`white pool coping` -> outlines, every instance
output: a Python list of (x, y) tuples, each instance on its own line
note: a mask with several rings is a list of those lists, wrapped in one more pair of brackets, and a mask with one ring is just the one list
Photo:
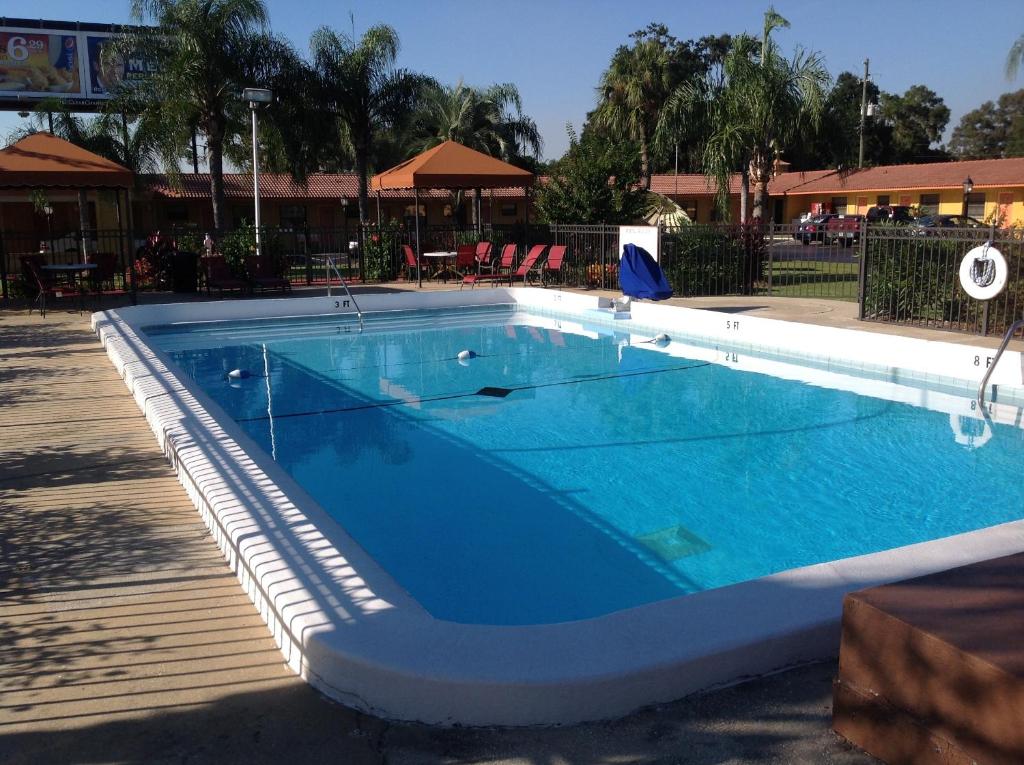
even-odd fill
[[(92, 325), (225, 556), (270, 629), (289, 666), (322, 692), (348, 705), (383, 717), (439, 724), (514, 725), (566, 723), (619, 716), (646, 705), (668, 701), (798, 663), (837, 655), (842, 596), (852, 590), (1024, 551), (1024, 520), (892, 550), (799, 568), (739, 584), (682, 596), (576, 622), (523, 626), (466, 625), (435, 619), (420, 606), (211, 400), (149, 343), (142, 327), (174, 323), (350, 313), (338, 297), (319, 297), (138, 306), (93, 314)], [(916, 384), (976, 385), (991, 349), (638, 302), (623, 330), (653, 327), (699, 339), (711, 353), (735, 357), (738, 351), (760, 349), (784, 358), (817, 357), (818, 371), (863, 369), (877, 377), (885, 371), (904, 397), (935, 395)], [(539, 288), (360, 295), (363, 312), (513, 303), (525, 308), (560, 315), (596, 309), (599, 297)], [(1008, 351), (993, 376), (1001, 402), (1024, 400), (1024, 358)], [(995, 420), (1021, 425), (1020, 409), (998, 402), (990, 410)]]

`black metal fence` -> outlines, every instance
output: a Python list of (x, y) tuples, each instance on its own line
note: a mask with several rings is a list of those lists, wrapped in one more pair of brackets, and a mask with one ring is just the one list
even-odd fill
[(32, 232), (0, 231), (0, 288), (4, 299), (35, 296), (36, 285), (26, 277), (23, 261), (30, 258), (40, 265), (66, 265), (85, 262), (97, 264), (89, 274), (89, 286), (94, 289), (121, 292), (130, 290), (132, 282), (131, 255), (133, 248), (124, 230), (101, 230), (73, 231), (60, 234), (40, 236)]
[[(903, 226), (871, 226), (866, 231), (863, 259), (862, 296), (860, 307), (860, 319), (982, 334), (1002, 334), (1024, 312), (1024, 238), (1018, 229), (966, 228), (923, 229)], [(960, 285), (959, 270), (961, 262), (968, 251), (987, 242), (1002, 253), (1007, 263), (1008, 273), (1006, 288), (992, 300), (984, 301), (969, 297)]]
[[(782, 296), (858, 301), (860, 319), (985, 334), (999, 334), (1024, 311), (1024, 235), (1018, 229), (936, 229), (863, 223), (843, 236), (794, 224), (740, 225), (691, 225), (659, 229), (660, 263), (676, 295), (682, 296)], [(173, 289), (174, 252), (205, 253), (207, 232), (182, 229), (130, 243), (124, 231), (87, 231), (40, 239), (38, 235), (0, 232), (0, 276), (6, 295), (31, 294), (32, 287), (22, 275), (21, 259), (29, 255), (55, 265), (96, 259), (105, 263), (102, 290)], [(327, 284), (333, 266), (351, 281), (377, 282), (408, 278), (402, 245), (415, 246), (415, 232), (407, 226), (351, 226), (335, 228), (265, 228), (260, 231), (260, 247), (295, 286)], [(532, 244), (563, 244), (568, 248), (561, 271), (548, 274), (546, 282), (577, 288), (617, 289), (620, 243), (618, 225), (483, 225), (483, 227), (421, 226), (420, 251), (453, 251), (457, 245), (483, 239), (492, 242), (495, 259), (505, 244), (515, 242), (520, 260)], [(973, 300), (959, 287), (958, 266), (967, 250), (988, 240), (1002, 252), (1009, 265), (1008, 287), (992, 301)], [(256, 231), (249, 227), (211, 235), (213, 248), (235, 269), (245, 270), (248, 255), (255, 251)]]

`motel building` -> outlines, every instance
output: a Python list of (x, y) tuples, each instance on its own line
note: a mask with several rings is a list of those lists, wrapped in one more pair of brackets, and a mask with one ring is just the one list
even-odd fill
[[(856, 170), (786, 171), (784, 162), (769, 184), (771, 217), (775, 223), (788, 223), (810, 212), (833, 212), (843, 214), (865, 214), (870, 207), (878, 205), (903, 205), (916, 207), (920, 214), (962, 214), (965, 201), (968, 215), (985, 222), (995, 219), (1000, 226), (1024, 225), (1024, 157), (941, 163), (881, 166)], [(714, 186), (702, 175), (657, 175), (652, 178), (652, 190), (672, 198), (698, 223), (715, 221)], [(732, 220), (739, 219), (740, 180), (737, 174), (732, 179), (730, 189)]]
[[(777, 223), (789, 223), (810, 212), (865, 214), (870, 206), (889, 204), (915, 206), (920, 214), (961, 214), (966, 203), (967, 214), (985, 222), (995, 219), (1000, 226), (1024, 225), (1024, 157), (943, 163), (884, 166), (854, 170), (787, 171), (783, 162), (769, 184), (771, 219)], [(131, 198), (131, 225), (138, 240), (151, 232), (190, 228), (201, 232), (212, 229), (209, 174), (151, 175), (137, 177), (130, 191), (98, 187), (78, 190), (57, 186), (42, 173), (37, 180), (18, 172), (17, 182), (4, 183), (7, 173), (0, 173), (0, 230), (11, 240), (28, 242), (73, 237), (83, 219), (90, 229), (102, 231), (125, 228), (124, 205)], [(358, 222), (358, 182), (355, 174), (311, 174), (303, 185), (286, 174), (260, 173), (261, 216), (266, 225), (290, 229), (350, 229)], [(651, 189), (676, 201), (696, 223), (718, 221), (713, 182), (701, 174), (653, 175)], [(449, 190), (423, 190), (420, 195), (421, 224), (431, 226), (473, 224), (472, 192), (465, 192), (458, 207)], [(483, 190), (480, 216), (484, 224), (509, 225), (527, 220), (526, 200), (522, 188)], [(55, 163), (81, 163), (81, 149), (40, 132), (0, 152), (3, 156), (33, 155)], [(251, 173), (227, 173), (224, 177), (227, 228), (253, 221), (253, 186)], [(388, 191), (369, 195), (368, 219), (413, 224), (415, 212), (411, 191)], [(740, 178), (735, 174), (730, 183), (731, 220), (739, 220)], [(100, 157), (89, 161), (105, 163)]]
[[(812, 211), (864, 215), (871, 206), (892, 204), (916, 207), (920, 214), (962, 214), (966, 198), (967, 214), (984, 222), (995, 218), (1000, 226), (1024, 225), (1024, 157), (943, 163), (882, 166), (857, 170), (786, 171), (784, 162), (769, 184), (771, 218), (776, 223), (789, 223)], [(357, 182), (355, 174), (314, 174), (303, 187), (284, 174), (260, 174), (260, 191), (264, 222), (286, 228), (340, 228), (358, 221)], [(209, 177), (205, 174), (183, 174), (175, 185), (167, 176), (148, 176), (143, 179), (144, 193), (136, 219), (144, 226), (155, 229), (182, 226), (211, 227)], [(711, 223), (721, 219), (715, 208), (714, 184), (703, 174), (660, 174), (652, 177), (651, 190), (677, 202), (696, 223)], [(420, 213), (426, 226), (472, 223), (472, 194), (465, 194), (462, 206), (453, 213), (452, 197), (447, 190), (422, 191)], [(483, 191), (482, 216), (483, 223), (511, 224), (524, 222), (526, 201), (520, 188)], [(252, 219), (252, 175), (228, 173), (225, 177), (229, 227)], [(411, 222), (414, 214), (411, 193), (392, 191), (380, 195), (381, 220)], [(740, 178), (735, 174), (730, 183), (731, 220), (739, 220)], [(377, 198), (369, 194), (369, 219), (377, 220)], [(964, 185), (969, 178), (972, 189), (965, 194)]]

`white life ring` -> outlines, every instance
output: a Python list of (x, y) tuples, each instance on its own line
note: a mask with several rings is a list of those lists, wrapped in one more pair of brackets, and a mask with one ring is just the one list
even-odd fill
[(986, 420), (980, 420), (982, 425), (980, 434), (974, 428), (965, 427), (965, 423), (980, 419), (976, 417), (961, 415), (954, 412), (949, 414), (949, 425), (953, 433), (955, 442), (970, 449), (978, 449), (987, 444), (993, 435), (992, 428)]
[(999, 294), (1005, 287), (1008, 276), (1008, 267), (1005, 259), (999, 250), (987, 243), (971, 249), (960, 263), (959, 278), (964, 291), (971, 297), (980, 300), (990, 300)]

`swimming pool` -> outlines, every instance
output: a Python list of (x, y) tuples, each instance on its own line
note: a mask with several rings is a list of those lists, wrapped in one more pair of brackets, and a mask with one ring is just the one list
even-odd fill
[[(775, 321), (637, 305), (629, 322), (603, 317), (594, 298), (535, 290), (496, 290), (471, 296), (428, 296), (436, 307), (424, 312), (413, 296), (377, 303), (360, 335), (347, 315), (326, 315), (319, 299), (202, 306), (199, 314), (163, 305), (96, 320), (166, 446), (190, 478), (184, 480), (296, 669), (337, 698), (384, 714), (443, 722), (557, 722), (612, 714), (819, 654), (834, 636), (841, 593), (869, 583), (1020, 549), (1021, 490), (1012, 477), (1024, 448), (1018, 407), (1019, 359), (1008, 364), (987, 420), (980, 417), (965, 394), (977, 349), (788, 324), (785, 344)], [(673, 336), (667, 345), (650, 341), (662, 328)], [(227, 379), (231, 369), (247, 369), (247, 379)]]

